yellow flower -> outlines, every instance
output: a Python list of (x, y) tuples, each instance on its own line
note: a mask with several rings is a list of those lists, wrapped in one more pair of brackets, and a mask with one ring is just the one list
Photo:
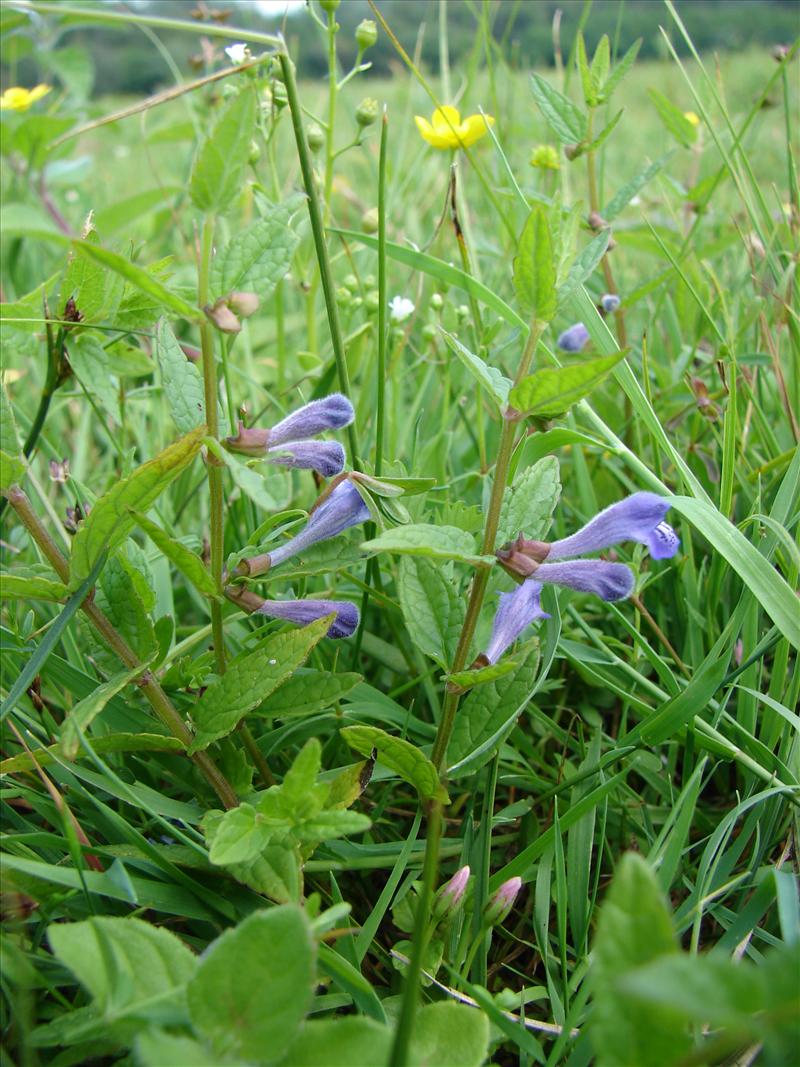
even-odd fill
[(51, 91), (51, 86), (44, 84), (40, 84), (30, 90), (20, 87), (11, 87), (5, 90), (0, 97), (0, 109), (7, 110), (25, 111), (34, 103)]
[(684, 118), (687, 119), (690, 124), (695, 127), (699, 126), (701, 121), (699, 117), (695, 112), (691, 111), (685, 111), (684, 114)]
[(433, 147), (441, 149), (453, 149), (461, 147), (468, 147), (485, 134), (494, 123), (494, 118), (488, 115), (473, 114), (462, 121), (458, 109), (446, 105), (434, 111), (430, 122), (420, 116), (415, 116), (415, 122), (423, 139)]

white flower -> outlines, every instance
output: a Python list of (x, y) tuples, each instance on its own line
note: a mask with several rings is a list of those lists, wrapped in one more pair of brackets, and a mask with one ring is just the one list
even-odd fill
[(250, 52), (246, 44), (242, 43), (237, 43), (223, 49), (233, 65), (238, 65), (244, 63), (250, 56)]
[(391, 319), (397, 323), (401, 323), (408, 319), (414, 312), (415, 306), (412, 301), (407, 298), (397, 295), (389, 303)]

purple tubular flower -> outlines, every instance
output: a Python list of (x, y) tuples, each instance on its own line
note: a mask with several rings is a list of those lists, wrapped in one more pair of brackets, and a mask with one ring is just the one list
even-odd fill
[(295, 623), (300, 626), (305, 626), (327, 615), (335, 613), (335, 618), (328, 629), (327, 636), (334, 639), (350, 637), (357, 628), (359, 621), (359, 611), (355, 605), (347, 601), (340, 602), (328, 600), (309, 600), (279, 601), (265, 601), (253, 614), (260, 614), (273, 618), (279, 618)]
[(548, 618), (548, 614), (542, 611), (540, 605), (541, 584), (537, 580), (527, 579), (512, 592), (500, 594), (498, 607), (493, 623), (490, 641), (484, 655), (489, 664), (495, 664), (506, 650), (527, 627), (531, 623), (537, 619)]
[(303, 530), (284, 544), (270, 551), (270, 566), (274, 567), (303, 550), (318, 542), (334, 537), (350, 527), (368, 521), (370, 517), (369, 511), (358, 491), (350, 481), (344, 481), (339, 484), (311, 515)]
[(546, 563), (539, 566), (535, 573), (538, 582), (567, 586), (578, 591), (592, 593), (607, 601), (614, 601), (624, 599), (630, 595), (634, 586), (634, 577), (632, 572), (626, 565), (598, 560), (576, 560), (560, 563)]
[(583, 323), (580, 322), (573, 325), (561, 333), (557, 340), (557, 344), (558, 348), (565, 352), (576, 353), (581, 351), (585, 346), (589, 340), (589, 335), (588, 331)]
[(309, 438), (328, 430), (340, 429), (350, 424), (354, 418), (354, 410), (350, 401), (343, 395), (337, 393), (309, 403), (289, 415), (270, 430), (269, 443), (270, 448), (290, 442)]
[(325, 477), (331, 477), (343, 471), (345, 460), (345, 451), (339, 442), (295, 441), (268, 448), (271, 463), (299, 469), (313, 469)]
[(626, 541), (632, 540), (647, 545), (654, 560), (673, 557), (678, 550), (680, 542), (674, 530), (663, 520), (670, 507), (669, 500), (651, 492), (638, 492), (607, 508), (596, 516), (575, 534), (552, 543), (547, 557), (548, 561), (567, 558), (602, 549)]

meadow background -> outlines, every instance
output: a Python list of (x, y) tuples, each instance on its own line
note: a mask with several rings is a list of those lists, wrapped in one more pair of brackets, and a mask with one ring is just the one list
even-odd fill
[[(268, 39), (248, 45), (265, 62), (231, 73), (232, 25), (264, 36), (282, 25), (241, 3), (220, 23), (209, 6), (166, 0), (154, 5), (88, 5), (87, 15), (40, 2), (2, 7), (1, 85), (53, 85), (29, 110), (2, 110), (2, 489), (12, 500), (2, 515), (3, 1064), (250, 1064), (655, 1065), (796, 1063), (800, 922), (796, 878), (798, 762), (800, 327), (797, 317), (797, 6), (789, 3), (377, 3), (384, 25), (360, 61), (375, 64), (330, 92), (358, 61), (355, 28), (376, 13), (359, 1), (300, 10), (285, 21), (287, 53), (297, 61), (297, 103)], [(663, 562), (627, 543), (610, 550), (636, 572), (635, 596), (615, 604), (564, 588), (546, 590), (547, 619), (525, 632), (498, 673), (465, 682), (444, 767), (434, 766), (456, 646), (491, 500), (503, 422), (493, 388), (517, 371), (531, 318), (512, 267), (530, 211), (540, 212), (557, 254), (574, 206), (576, 265), (540, 335), (532, 371), (627, 356), (564, 412), (518, 424), (497, 546), (517, 535), (560, 538), (637, 489), (669, 495), (681, 551)], [(325, 482), (311, 473), (222, 458), (203, 465), (192, 397), (209, 414), (199, 349), (215, 354), (221, 439), (246, 425), (270, 426), (308, 400), (348, 391), (356, 411), (346, 467), (364, 472), (373, 518), (247, 587), (261, 596), (346, 598), (361, 607), (361, 626), (345, 641), (252, 615), (217, 598), (219, 549), (228, 568), (296, 533)], [(641, 36), (641, 51), (610, 99), (596, 104), (595, 135), (622, 110), (606, 141), (570, 160), (572, 110), (544, 113), (530, 86), (534, 72), (587, 112), (576, 56), (579, 29), (591, 58), (607, 33), (614, 65)], [(257, 268), (241, 275), (260, 303), (234, 336), (203, 315), (203, 241), (213, 215), (216, 256), (263, 232)], [(414, 123), (434, 110), (434, 100), (495, 117), (491, 134), (455, 154), (428, 146)], [(238, 711), (203, 751), (212, 768), (191, 763), (156, 691), (194, 729), (201, 700)], [(180, 438), (149, 498), (140, 489), (85, 549), (112, 491)], [(498, 595), (514, 584), (494, 566), (466, 665), (487, 645)], [(625, 322), (597, 312), (609, 287), (597, 238), (612, 229), (608, 258)], [(97, 637), (97, 616), (78, 609), (89, 589), (134, 659)], [(431, 904), (431, 894), (468, 863), (473, 877), (463, 898)], [(557, 336), (580, 319), (592, 335), (582, 354), (559, 352)], [(228, 114), (250, 93), (259, 103), (244, 144)], [(490, 917), (500, 885), (522, 879), (512, 908)], [(243, 699), (223, 689), (245, 662), (254, 672)], [(226, 193), (210, 208), (198, 192), (197, 174)], [(388, 313), (395, 296), (414, 304), (406, 318)], [(427, 530), (409, 549), (391, 531)], [(245, 803), (214, 816), (227, 793)], [(73, 569), (53, 569), (53, 545)]]

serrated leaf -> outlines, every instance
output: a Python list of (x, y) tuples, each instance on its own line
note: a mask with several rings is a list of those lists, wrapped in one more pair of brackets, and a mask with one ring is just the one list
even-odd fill
[(499, 662), (485, 667), (457, 672), (446, 675), (445, 679), (448, 685), (464, 692), (486, 683), (495, 681), (512, 672), (519, 666), (518, 661), (504, 659)]
[(509, 403), (522, 414), (547, 419), (562, 415), (571, 407), (590, 394), (610, 373), (625, 356), (625, 352), (617, 352), (610, 355), (558, 368), (544, 368), (527, 377), (510, 392)]
[(326, 808), (331, 810), (348, 808), (364, 791), (370, 780), (374, 769), (374, 760), (370, 758), (346, 768), (331, 781), (329, 794), (326, 800)]
[(312, 714), (330, 707), (350, 691), (363, 680), (361, 675), (354, 673), (336, 673), (312, 670), (297, 673), (281, 685), (265, 700), (253, 709), (253, 714), (267, 718), (299, 717)]
[(523, 532), (528, 539), (541, 540), (549, 529), (552, 514), (558, 502), (560, 494), (560, 473), (558, 461), (554, 456), (547, 456), (517, 474), (512, 484), (505, 489), (503, 497), (496, 541), (501, 546)]
[(80, 701), (70, 710), (61, 727), (59, 744), (61, 753), (66, 760), (74, 760), (79, 750), (81, 734), (102, 711), (110, 700), (135, 678), (143, 674), (147, 664), (137, 664), (135, 669), (119, 672), (100, 685), (91, 693)]
[(119, 425), (120, 420), (119, 405), (119, 386), (113, 375), (111, 358), (99, 340), (90, 334), (81, 334), (69, 347), (69, 362), (76, 376), (88, 395)]
[(420, 651), (446, 669), (452, 661), (465, 615), (465, 599), (460, 595), (450, 566), (432, 562), (420, 557), (409, 557), (400, 559), (397, 580), (398, 597), (410, 638)]
[(136, 524), (143, 529), (168, 560), (205, 596), (212, 599), (219, 598), (214, 581), (200, 558), (184, 545), (172, 538), (155, 523), (139, 512), (131, 512)]
[[(623, 57), (616, 65), (601, 87), (602, 96), (604, 101), (608, 101), (616, 88), (635, 61), (642, 43), (642, 38), (638, 38), (629, 48)], [(603, 213), (606, 218), (608, 217)]]
[(448, 776), (459, 777), (472, 773), (486, 763), (513, 728), (533, 693), (539, 662), (539, 641), (534, 638), (520, 647), (514, 656), (520, 665), (512, 672), (472, 690), (461, 704), (448, 749)]
[(196, 735), (190, 750), (191, 754), (204, 749), (213, 741), (231, 732), (245, 714), (266, 698), (304, 662), (310, 652), (326, 633), (332, 617), (326, 616), (305, 627), (280, 634), (272, 638), (257, 650), (230, 664), (226, 673), (209, 687), (194, 707), (192, 715), (196, 728)]
[(432, 762), (415, 746), (409, 742), (391, 735), (376, 727), (357, 725), (342, 728), (340, 732), (347, 745), (366, 756), (370, 756), (373, 750), (377, 750), (377, 760), (404, 780), (415, 787), (423, 799), (438, 799), (448, 803), (447, 793), (439, 780), (439, 776)]
[[(58, 307), (62, 309), (68, 299), (72, 299), (81, 315), (81, 321), (89, 323), (101, 321), (107, 312), (106, 291), (108, 274), (106, 269), (95, 260), (72, 251), (70, 256), (60, 291)], [(94, 227), (90, 226), (83, 239), (87, 243), (95, 246), (99, 246), (99, 238)], [(116, 303), (122, 293), (117, 286)]]
[(361, 550), (371, 553), (386, 551), (440, 559), (452, 559), (478, 566), (484, 565), (490, 566), (495, 563), (494, 557), (481, 555), (476, 552), (474, 536), (455, 527), (423, 524), (409, 524), (384, 531), (379, 537), (364, 543)]
[(0, 377), (0, 450), (11, 457), (20, 454), (22, 450), (22, 445), (20, 440), (11, 402), (7, 392), (5, 383)]
[(236, 235), (214, 261), (211, 274), (212, 294), (217, 297), (227, 296), (231, 291), (254, 291), (263, 302), (272, 292), (277, 284), (288, 272), (299, 238), (289, 225), (289, 220), (298, 207), (298, 199), (294, 198), (287, 203), (274, 206), (267, 215), (248, 225)]
[(589, 73), (594, 96), (594, 102), (598, 102), (600, 98), (600, 91), (606, 80), (610, 67), (610, 44), (608, 34), (603, 34), (595, 50)]
[(553, 87), (541, 75), (533, 74), (531, 80), (533, 94), (539, 108), (561, 143), (569, 145), (579, 143), (585, 139), (587, 130), (586, 116), (574, 103)]
[(37, 576), (24, 576), (11, 573), (1, 573), (0, 578), (0, 599), (8, 600), (19, 599), (39, 599), (53, 601), (58, 601), (65, 598), (68, 594), (67, 588), (63, 583)]
[(212, 213), (224, 211), (242, 187), (255, 128), (256, 110), (255, 91), (249, 86), (236, 96), (226, 108), (203, 143), (194, 164), (190, 185), (190, 193), (193, 203), (201, 212)]
[(556, 266), (548, 212), (544, 205), (536, 204), (530, 213), (521, 235), (514, 261), (514, 285), (518, 300), (526, 312), (542, 322), (548, 322), (554, 317), (557, 309), (556, 296)]
[(564, 281), (559, 287), (557, 296), (559, 308), (563, 305), (575, 291), (587, 281), (594, 272), (606, 252), (611, 234), (610, 229), (604, 229), (593, 237), (583, 250), (576, 257)]
[(26, 471), (26, 465), (24, 461), (20, 456), (14, 455), (9, 455), (3, 451), (0, 451), (0, 490), (7, 490), (13, 485), (21, 481)]
[[(151, 660), (156, 655), (157, 647), (153, 625), (149, 613), (152, 609), (154, 600), (153, 592), (144, 574), (129, 560), (122, 549), (109, 558), (101, 574), (95, 593), (97, 605), (141, 659)], [(97, 637), (93, 634), (91, 639), (99, 645)], [(105, 645), (101, 645), (105, 659)]]
[(622, 108), (591, 142), (584, 147), (583, 152), (596, 152), (608, 138), (619, 122), (623, 114)]
[(157, 326), (155, 345), (155, 354), (160, 370), (164, 391), (174, 423), (180, 433), (187, 433), (205, 421), (204, 387), (202, 377), (197, 367), (186, 357), (167, 322), (162, 319)]
[(513, 383), (497, 369), (490, 366), (482, 359), (464, 346), (456, 337), (440, 327), (440, 332), (448, 346), (488, 395), (495, 403), (496, 409), (500, 412), (504, 411), (507, 401), (508, 393)]
[(661, 170), (670, 159), (674, 151), (674, 149), (647, 166), (621, 188), (602, 210), (601, 215), (609, 223), (614, 221), (617, 217), (646, 184)]
[(690, 148), (697, 139), (698, 131), (696, 126), (686, 118), (682, 110), (677, 107), (663, 94), (655, 89), (648, 89), (648, 95), (653, 103), (662, 122), (667, 130), (683, 147)]
[[(267, 844), (255, 859), (245, 862), (226, 865), (226, 870), (238, 881), (279, 904), (300, 900), (302, 885), (301, 862), (298, 848), (287, 838)], [(217, 827), (224, 816), (223, 812), (213, 811), (207, 813), (203, 820), (203, 828), (208, 846), (212, 846)]]
[(207, 949), (187, 990), (190, 1017), (195, 1031), (208, 1040), (219, 1056), (237, 1056), (247, 1061), (270, 1064), (284, 1058), (311, 1004), (316, 976), (316, 952), (309, 924), (302, 909), (294, 904), (257, 911), (223, 934)]
[(250, 804), (242, 803), (237, 807), (224, 813), (216, 826), (208, 857), (213, 864), (222, 865), (248, 862), (257, 858), (269, 842), (274, 833), (274, 828), (265, 823)]
[(163, 491), (194, 459), (199, 450), (205, 427), (200, 427), (169, 446), (153, 459), (140, 466), (128, 477), (118, 482), (98, 500), (80, 527), (74, 539), (70, 563), (70, 588), (75, 589), (88, 575), (103, 551), (111, 552), (127, 538), (135, 523), (132, 512), (148, 510)]
[(371, 821), (368, 816), (361, 813), (344, 810), (326, 810), (318, 813), (302, 821), (294, 832), (300, 841), (317, 843), (346, 836), (350, 834), (362, 833), (371, 827)]
[[(73, 245), (79, 253), (97, 262), (120, 275), (134, 287), (152, 299), (159, 306), (165, 308), (190, 321), (202, 321), (202, 315), (198, 308), (164, 285), (155, 275), (131, 262), (119, 254), (87, 241), (73, 240)], [(124, 300), (119, 312), (124, 310)]]

